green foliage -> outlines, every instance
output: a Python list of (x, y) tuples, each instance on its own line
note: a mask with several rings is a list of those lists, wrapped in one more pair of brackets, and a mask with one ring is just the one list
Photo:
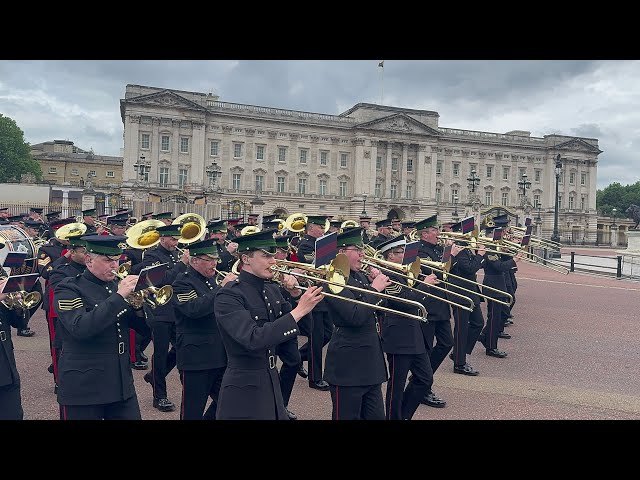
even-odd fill
[(22, 174), (33, 173), (38, 181), (42, 179), (42, 172), (39, 163), (31, 156), (29, 144), (24, 139), (24, 134), (13, 119), (3, 116), (0, 112), (0, 182), (19, 181)]
[(612, 209), (617, 208), (616, 216), (626, 218), (626, 210), (631, 204), (640, 205), (640, 180), (634, 184), (624, 186), (617, 182), (612, 183), (602, 190), (597, 190), (596, 203), (597, 209), (601, 215), (612, 215)]

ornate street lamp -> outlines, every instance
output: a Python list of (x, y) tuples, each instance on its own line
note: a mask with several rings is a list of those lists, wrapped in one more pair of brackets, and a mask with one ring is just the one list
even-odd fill
[(560, 238), (558, 228), (558, 222), (559, 200), (559, 179), (562, 172), (562, 166), (561, 155), (557, 154), (555, 162), (556, 191), (555, 199), (554, 222), (553, 235), (552, 233), (551, 240), (554, 242), (560, 242)]
[(618, 209), (614, 208), (612, 210), (613, 221), (612, 222), (611, 228), (613, 228), (613, 229), (617, 228), (616, 219), (617, 214), (617, 210)]
[(217, 178), (222, 175), (221, 171), (221, 167), (214, 161), (212, 164), (206, 167), (206, 171), (208, 175), (209, 179), (209, 185), (208, 190), (212, 192), (216, 190), (216, 186)]
[(150, 161), (146, 160), (144, 154), (142, 154), (138, 162), (136, 162), (133, 166), (136, 172), (136, 177), (137, 179), (136, 184), (140, 185), (142, 182), (146, 183), (148, 174), (151, 168)]
[(363, 200), (363, 209), (361, 213), (362, 216), (366, 216), (367, 215), (366, 210), (366, 206), (367, 194), (365, 193), (362, 194)]
[(457, 221), (458, 215), (457, 207), (458, 203), (458, 196), (456, 195), (455, 194), (453, 198), (454, 202), (454, 210), (453, 217), (457, 218), (456, 219)]
[(526, 189), (529, 189), (531, 186), (531, 182), (527, 180), (527, 174), (523, 173), (521, 177), (521, 179), (518, 183), (518, 187), (522, 188), (523, 197), (527, 198), (526, 197)]
[(476, 173), (475, 169), (471, 169), (470, 177), (466, 179), (469, 183), (469, 188), (473, 194), (474, 193), (475, 193), (476, 188), (479, 184), (480, 182), (480, 178)]

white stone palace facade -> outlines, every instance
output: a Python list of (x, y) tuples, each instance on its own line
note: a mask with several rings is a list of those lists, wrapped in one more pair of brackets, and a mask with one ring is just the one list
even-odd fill
[[(332, 215), (340, 219), (357, 219), (364, 208), (374, 220), (396, 215), (403, 220), (419, 220), (437, 212), (442, 222), (477, 214), (497, 205), (523, 223), (525, 215), (533, 218), (539, 234), (548, 237), (552, 232), (555, 197), (555, 158), (559, 152), (563, 165), (560, 187), (559, 225), (588, 240), (596, 225), (596, 194), (598, 139), (553, 135), (538, 138), (525, 131), (513, 131), (502, 134), (440, 127), (438, 112), (359, 103), (338, 116), (224, 102), (215, 95), (128, 84), (121, 103), (121, 115), (124, 126), (123, 182), (122, 195), (141, 200), (154, 199), (218, 204), (223, 218), (254, 212), (286, 215), (297, 212)], [(523, 197), (522, 178), (531, 184)], [(477, 177), (474, 193), (470, 178)]]

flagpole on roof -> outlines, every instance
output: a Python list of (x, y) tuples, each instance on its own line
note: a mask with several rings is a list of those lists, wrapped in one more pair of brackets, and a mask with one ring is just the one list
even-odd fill
[(383, 90), (384, 70), (384, 60), (383, 60), (379, 62), (378, 67), (380, 67), (381, 71), (381, 105), (385, 104), (384, 103), (383, 100), (383, 94), (384, 90)]

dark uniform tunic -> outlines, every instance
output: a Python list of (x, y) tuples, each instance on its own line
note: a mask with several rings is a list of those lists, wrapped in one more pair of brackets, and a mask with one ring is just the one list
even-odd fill
[(25, 324), (24, 317), (21, 312), (14, 309), (9, 310), (4, 305), (0, 304), (0, 420), (23, 420), (23, 410), (21, 405), (20, 386), (20, 377), (16, 365), (14, 354), (14, 349), (11, 336), (11, 326), (19, 330), (25, 328)]
[(385, 236), (379, 233), (369, 242), (369, 245), (377, 249), (378, 245), (379, 245), (385, 242), (391, 238), (386, 236)]
[[(333, 323), (327, 305), (323, 299), (313, 309), (310, 316), (310, 322), (304, 319), (300, 322), (301, 334), (306, 336), (310, 339), (299, 350), (302, 362), (308, 361), (308, 378), (310, 383), (321, 381), (323, 377), (322, 352), (325, 345), (330, 341), (333, 331)], [(298, 244), (297, 251), (298, 261), (302, 263), (313, 263), (314, 259), (316, 237), (308, 235), (304, 235)]]
[[(435, 372), (451, 350), (453, 346), (453, 336), (451, 331), (450, 318), (450, 304), (429, 296), (425, 305), (428, 312), (428, 324), (422, 324), (422, 328), (427, 350), (429, 355), (433, 372)], [(434, 245), (424, 241), (420, 240), (418, 256), (422, 259), (439, 262), (441, 262), (443, 250), (440, 245)], [(445, 293), (441, 290), (435, 289), (431, 289), (427, 291), (437, 297), (448, 300)], [(433, 272), (431, 269), (423, 265), (423, 272), (427, 275)], [(439, 271), (433, 270), (436, 274), (438, 279), (442, 281), (442, 275)], [(436, 344), (434, 347), (434, 336), (436, 340)], [(438, 287), (444, 287), (441, 283)]]
[(227, 362), (227, 358), (214, 313), (214, 299), (219, 288), (214, 280), (205, 277), (190, 266), (186, 271), (177, 277), (173, 284), (173, 292), (172, 302), (175, 309), (176, 327), (177, 367), (180, 372), (183, 387), (181, 415), (182, 420), (202, 419), (208, 396), (213, 400), (204, 417), (214, 419), (218, 401), (221, 383)]
[[(152, 340), (154, 344), (152, 362), (152, 380), (153, 394), (155, 399), (167, 398), (166, 383), (166, 377), (176, 365), (176, 337), (174, 304), (169, 302), (154, 309), (151, 325), (152, 331)], [(159, 286), (171, 285), (177, 277), (187, 269), (187, 265), (180, 260), (180, 253), (176, 250), (170, 251), (159, 244), (145, 251), (143, 260), (141, 264), (141, 269), (166, 263), (168, 268)]]
[(297, 324), (290, 312), (292, 307), (282, 296), (277, 286), (242, 270), (238, 279), (219, 289), (215, 299), (214, 311), (228, 358), (227, 368), (224, 374), (218, 404), (217, 419), (268, 419), (288, 420), (282, 397), (275, 357), (275, 350), (277, 345), (299, 335)]
[[(332, 419), (336, 420), (349, 419), (384, 419), (384, 407), (381, 390), (381, 384), (387, 381), (388, 375), (379, 333), (380, 325), (374, 310), (364, 305), (329, 297), (324, 298), (335, 326), (335, 330), (327, 349), (324, 378), (330, 385), (333, 407)], [(374, 305), (381, 299), (375, 293), (364, 274), (352, 271), (348, 279), (348, 285), (371, 290), (370, 294), (345, 288), (337, 295)], [(323, 289), (330, 293), (326, 284)]]
[[(480, 305), (484, 300), (479, 296), (480, 290), (478, 285), (449, 275), (446, 280), (452, 285), (447, 288), (453, 292), (469, 297), (475, 305), (472, 312), (453, 306), (452, 311), (454, 322), (454, 343), (453, 348), (454, 366), (463, 367), (466, 363), (466, 355), (471, 353), (484, 325), (484, 320)], [(476, 254), (466, 248), (451, 258), (452, 264), (450, 271), (451, 274), (476, 282), (476, 272), (484, 266), (484, 256)], [(462, 304), (467, 304), (461, 297), (451, 296), (449, 300)], [(467, 289), (461, 291), (457, 286)]]
[(57, 286), (54, 293), (54, 303), (60, 327), (64, 329), (62, 353), (60, 357), (58, 401), (63, 407), (65, 419), (84, 418), (95, 418), (141, 419), (129, 359), (129, 327), (145, 333), (149, 330), (142, 310), (137, 312), (118, 294), (116, 281), (104, 282), (93, 275), (88, 269), (83, 274), (62, 280)]
[(237, 258), (227, 251), (226, 247), (223, 242), (223, 244), (218, 244), (220, 253), (220, 259), (217, 268), (220, 271), (227, 272), (231, 272), (234, 263), (236, 262)]
[[(516, 264), (512, 257), (505, 257), (502, 260), (502, 255), (495, 253), (486, 253), (484, 268), (485, 273), (483, 284), (503, 291), (507, 291), (505, 276)], [(483, 331), (485, 339), (483, 343), (486, 349), (497, 349), (498, 336), (503, 326), (504, 311), (507, 307), (492, 301), (488, 301), (487, 308), (487, 323)], [(502, 296), (498, 293), (491, 290), (487, 290), (482, 292), (489, 297), (507, 301), (508, 297)]]
[[(386, 419), (399, 420), (411, 419), (433, 381), (433, 375), (426, 349), (419, 320), (388, 312), (384, 312), (381, 332), (383, 349), (387, 356), (389, 371), (386, 394)], [(399, 275), (388, 273), (390, 279), (401, 284), (393, 284), (385, 289), (384, 293), (396, 297), (420, 302), (424, 305), (428, 298), (418, 291), (405, 288), (407, 281)], [(403, 302), (391, 300), (387, 300), (386, 306), (395, 310), (413, 314), (422, 314), (419, 310)], [(424, 291), (429, 287), (423, 283), (416, 283), (412, 287), (418, 290)], [(412, 379), (405, 388), (405, 383), (410, 370), (412, 374)]]
[(49, 288), (51, 305), (50, 315), (51, 319), (50, 323), (53, 329), (50, 333), (52, 340), (52, 351), (54, 374), (54, 379), (57, 385), (58, 379), (58, 371), (59, 357), (61, 353), (63, 330), (58, 328), (58, 322), (53, 301), (54, 294), (56, 286), (64, 279), (70, 277), (74, 277), (84, 272), (86, 266), (70, 260), (63, 256), (51, 264), (53, 268), (49, 273), (49, 280), (48, 284)]

